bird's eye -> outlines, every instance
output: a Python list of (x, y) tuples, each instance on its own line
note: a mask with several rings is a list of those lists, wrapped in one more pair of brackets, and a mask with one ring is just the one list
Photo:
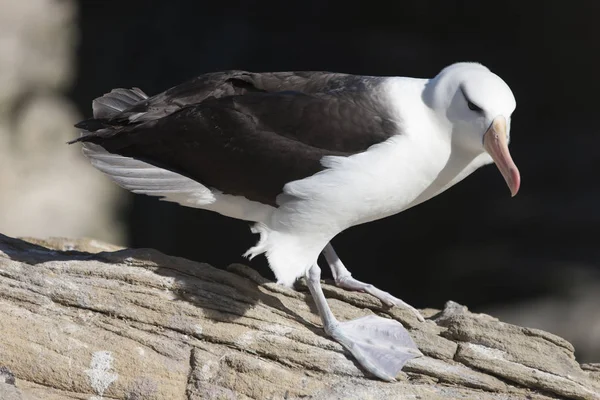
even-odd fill
[(468, 108), (473, 111), (478, 112), (482, 112), (483, 110), (478, 106), (471, 102), (472, 101), (467, 100)]

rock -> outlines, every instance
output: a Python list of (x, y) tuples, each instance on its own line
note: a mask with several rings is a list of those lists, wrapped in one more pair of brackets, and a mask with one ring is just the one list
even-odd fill
[(0, 185), (2, 189), (0, 208), (11, 211), (0, 213), (0, 230), (11, 235), (45, 236), (50, 235), (85, 236), (123, 240), (123, 230), (117, 220), (119, 188), (95, 170), (84, 158), (79, 147), (66, 145), (67, 141), (76, 137), (78, 132), (72, 125), (82, 119), (66, 92), (74, 79), (75, 55), (77, 40), (77, 10), (75, 0), (30, 0), (24, 1), (0, 0), (0, 106)]
[(461, 398), (494, 399), (600, 399), (600, 367), (595, 364), (578, 365), (571, 344), (550, 333), (507, 324), (487, 315), (470, 313), (466, 308), (450, 301), (442, 311), (427, 310), (428, 320), (420, 325), (401, 310), (385, 308), (367, 294), (349, 293), (324, 284), (333, 312), (342, 320), (373, 313), (403, 321), (426, 356), (409, 361), (395, 383), (382, 382), (366, 375), (342, 347), (324, 335), (309, 294), (280, 287), (240, 264), (230, 266), (227, 271), (147, 249), (124, 249), (92, 240), (52, 239), (14, 239), (0, 234), (0, 377), (0, 399), (223, 399), (383, 399), (452, 399)]
[(600, 314), (597, 310), (599, 301), (600, 287), (600, 282), (595, 278), (596, 274), (591, 270), (575, 266), (568, 266), (569, 276), (561, 279), (565, 288), (560, 291), (561, 295), (552, 294), (542, 295), (530, 300), (514, 301), (509, 305), (505, 304), (494, 307), (486, 307), (485, 312), (517, 325), (525, 325), (546, 330), (566, 338), (577, 347), (578, 356), (582, 356), (590, 360), (600, 359), (600, 329)]
[(15, 400), (21, 400), (22, 396), (20, 390), (16, 388), (15, 383), (15, 378), (11, 371), (5, 366), (0, 366), (0, 399)]

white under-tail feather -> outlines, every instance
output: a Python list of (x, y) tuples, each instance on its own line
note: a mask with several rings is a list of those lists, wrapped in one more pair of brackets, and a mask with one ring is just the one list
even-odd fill
[(275, 230), (262, 223), (257, 223), (251, 228), (252, 232), (260, 234), (260, 238), (257, 244), (246, 252), (244, 256), (251, 259), (260, 254), (265, 254), (271, 268), (277, 279), (277, 283), (286, 286), (291, 287), (297, 279), (305, 274), (311, 266), (317, 262), (318, 256), (330, 239), (316, 235), (300, 235), (296, 233)]

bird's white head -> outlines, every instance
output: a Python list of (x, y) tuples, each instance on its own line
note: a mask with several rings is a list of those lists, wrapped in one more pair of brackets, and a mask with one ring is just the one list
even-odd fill
[(434, 78), (429, 81), (423, 95), (424, 101), (445, 123), (449, 124), (453, 144), (475, 155), (487, 152), (502, 174), (513, 196), (517, 194), (520, 184), (520, 174), (509, 153), (508, 146), (510, 139), (510, 126), (511, 116), (517, 105), (514, 96), (508, 85), (499, 77), (481, 64), (462, 62), (447, 66)]

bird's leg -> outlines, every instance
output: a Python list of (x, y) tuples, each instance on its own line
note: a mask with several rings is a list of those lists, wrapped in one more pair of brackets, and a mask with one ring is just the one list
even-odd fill
[(307, 285), (315, 302), (326, 333), (348, 350), (364, 368), (379, 378), (388, 381), (393, 381), (399, 372), (408, 360), (422, 355), (407, 331), (400, 322), (391, 319), (370, 315), (353, 320), (342, 322), (337, 321), (328, 305), (320, 284), (321, 271), (316, 262), (307, 273)]
[(324, 249), (323, 254), (332, 271), (336, 286), (350, 290), (366, 292), (377, 298), (385, 304), (389, 306), (397, 306), (405, 308), (413, 312), (419, 321), (423, 322), (424, 318), (419, 311), (410, 305), (386, 292), (381, 290), (370, 284), (365, 283), (355, 279), (344, 265), (332, 247), (331, 243), (328, 243)]

